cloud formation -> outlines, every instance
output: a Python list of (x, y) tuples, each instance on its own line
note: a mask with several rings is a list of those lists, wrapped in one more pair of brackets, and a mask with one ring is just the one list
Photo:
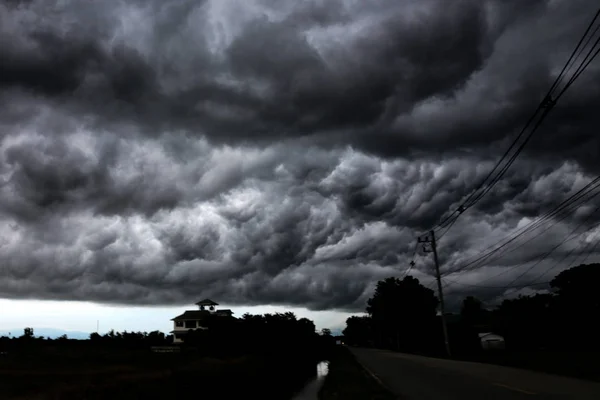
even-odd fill
[[(7, 298), (71, 299), (133, 304), (180, 304), (207, 297), (231, 304), (286, 304), (318, 309), (362, 310), (376, 280), (403, 273), (413, 256), (416, 234), (429, 228), (466, 197), (487, 173), (543, 97), (585, 28), (597, 6), (592, 0), (486, 1), (268, 1), (134, 1), (30, 1), (9, 1), (0, 5), (0, 191), (0, 293)], [(490, 196), (464, 215), (439, 245), (444, 271), (450, 271), (579, 189), (598, 173), (599, 144), (595, 129), (600, 122), (599, 66), (593, 63), (556, 107), (521, 157)], [(467, 284), (502, 286), (525, 270), (515, 267), (544, 252), (548, 242), (561, 239), (592, 210), (581, 209), (579, 214), (560, 222), (544, 237), (480, 269), (447, 276), (464, 284), (453, 289), (456, 297), (476, 291), (489, 299), (506, 290), (484, 290)], [(431, 264), (421, 255), (412, 274), (430, 284)], [(577, 240), (594, 242), (595, 228), (587, 224), (588, 235)], [(530, 271), (532, 279), (549, 267), (545, 262)]]

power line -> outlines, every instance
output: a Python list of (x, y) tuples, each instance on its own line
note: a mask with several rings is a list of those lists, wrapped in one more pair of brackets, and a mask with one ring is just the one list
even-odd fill
[[(518, 277), (506, 285), (494, 287), (488, 286), (465, 284), (458, 282), (453, 282), (453, 283), (471, 286), (484, 288), (505, 289), (523, 289), (523, 288), (551, 283), (553, 281), (536, 282), (544, 276), (549, 272), (558, 266), (563, 261), (571, 255), (576, 249), (572, 249), (562, 260), (557, 262), (551, 267), (547, 269), (540, 275), (532, 281), (522, 284), (515, 284), (513, 283), (525, 274), (522, 274)], [(600, 243), (600, 241), (597, 241), (594, 246), (592, 250), (588, 255), (592, 254), (595, 249)], [(577, 256), (567, 267), (567, 269), (571, 267), (574, 263), (573, 262), (579, 257)], [(488, 301), (497, 299), (505, 293), (499, 295), (494, 297)], [(592, 215), (596, 213), (600, 208), (599, 206), (592, 214)], [(576, 231), (581, 224), (573, 230), (572, 233)], [(557, 246), (559, 246), (563, 243), (569, 240), (564, 240)], [(583, 235), (588, 232), (583, 232), (577, 236)], [(586, 257), (582, 263), (584, 263), (587, 258), (587, 255)], [(600, 223), (595, 226), (597, 227), (600, 226)], [(570, 233), (567, 238), (571, 236)], [(586, 250), (583, 248), (582, 252)], [(596, 232), (596, 237), (598, 234)], [(585, 247), (587, 248), (587, 244)], [(444, 279), (448, 280), (447, 278)]]
[(572, 77), (567, 83), (563, 89), (557, 97), (557, 99), (563, 95), (564, 93), (574, 82), (585, 70), (589, 65), (598, 55), (600, 51), (600, 47), (594, 53), (594, 49), (600, 42), (600, 36), (594, 44)]
[(459, 218), (455, 218), (448, 226), (446, 230), (441, 234), (439, 235), (438, 240), (440, 239), (448, 233), (448, 232), (456, 222), (458, 219)]
[[(553, 281), (536, 282), (544, 276), (550, 271), (555, 268), (560, 264), (556, 262), (552, 267), (546, 270), (539, 276), (532, 281), (530, 281), (524, 284), (511, 284), (515, 281), (513, 281), (509, 284), (504, 286), (498, 287), (498, 289), (516, 289), (520, 290), (528, 287), (551, 283)], [(506, 293), (501, 294), (496, 296), (489, 300), (495, 300)], [(569, 269), (573, 263), (572, 261), (565, 269)], [(572, 250), (568, 255), (572, 254)], [(563, 259), (565, 258), (567, 257), (563, 257)]]
[(419, 243), (418, 240), (415, 244), (413, 254), (411, 258), (413, 258), (412, 259), (409, 264), (409, 266), (403, 275), (401, 279), (404, 279), (415, 265), (415, 258), (416, 256)]
[[(596, 240), (596, 242), (589, 253), (585, 256), (581, 263), (581, 264), (585, 264), (585, 263), (590, 256), (590, 255), (594, 253), (598, 246), (599, 244), (600, 246), (600, 240)], [(596, 233), (596, 236), (598, 236), (598, 233)]]
[[(551, 93), (560, 83), (564, 73), (570, 71), (575, 62), (580, 56), (600, 27), (600, 25), (596, 26), (592, 34), (587, 39), (581, 48), (581, 45), (600, 14), (600, 8), (596, 13), (569, 59), (550, 90), (547, 99), (549, 107), (547, 107), (532, 131), (509, 161), (488, 187), (477, 197), (470, 203), (466, 205), (467, 209), (473, 205), (484, 196), (485, 196), (504, 174), (524, 147), (550, 110), (556, 103), (559, 98), (563, 96), (566, 91), (587, 68), (600, 52), (600, 48), (596, 48), (600, 42), (600, 37), (598, 37), (567, 83), (554, 99), (550, 98)], [(509, 286), (518, 280), (546, 258), (555, 250), (566, 241), (570, 240), (570, 235), (548, 252), (543, 257), (517, 277), (507, 286)], [(557, 266), (559, 263), (558, 261), (552, 268), (548, 269), (536, 279), (539, 279)], [(576, 250), (574, 249), (562, 258), (562, 260), (566, 259)], [(574, 60), (573, 64), (570, 60)], [(595, 197), (597, 194), (591, 197)]]
[[(600, 14), (600, 8), (587, 28), (585, 32), (552, 86), (544, 99), (536, 111), (536, 112), (543, 108), (544, 110), (540, 118), (537, 122), (532, 130), (507, 163), (500, 172), (482, 193), (470, 203), (465, 206), (469, 208), (486, 195), (504, 175), (509, 168), (514, 162), (517, 157), (522, 151), (533, 135), (557, 101), (582, 73), (597, 54), (597, 51), (588, 61), (588, 58), (600, 40), (600, 38), (596, 41), (574, 74), (565, 86), (553, 100), (551, 96), (553, 91), (556, 89), (571, 61), (577, 53), (579, 48), (584, 49), (581, 45)], [(528, 122), (517, 138), (518, 139), (527, 127), (527, 125), (535, 118), (535, 114)], [(593, 35), (590, 35), (586, 44), (587, 44)]]
[[(579, 228), (585, 224), (586, 219), (579, 224), (559, 243), (553, 247), (532, 265), (506, 285), (508, 287), (512, 285), (521, 278), (547, 258), (557, 249), (562, 245), (571, 239), (570, 238)], [(527, 262), (507, 269), (498, 274), (497, 274), (482, 281), (486, 281), (499, 276), (507, 273), (523, 266), (527, 263), (531, 262), (536, 258), (532, 258)], [(591, 215), (596, 214), (600, 210), (600, 206), (593, 211)]]
[[(524, 284), (516, 284), (517, 281), (538, 265), (563, 244), (573, 239), (571, 237), (579, 228), (585, 224), (586, 220), (584, 220), (562, 241), (548, 252), (540, 259), (521, 274), (505, 285), (501, 286), (487, 286), (479, 284), (465, 284), (465, 285), (474, 287), (496, 289), (522, 288), (550, 282), (544, 282), (538, 283), (537, 281), (557, 267), (562, 264), (562, 262), (572, 255), (577, 249), (575, 248), (570, 251), (560, 260), (555, 262), (554, 265), (547, 269), (539, 276), (532, 281), (530, 281)], [(525, 263), (512, 267), (479, 282), (484, 282), (505, 274), (526, 264), (535, 260), (536, 256)], [(600, 210), (600, 206), (589, 215), (592, 216)], [(457, 284), (462, 284), (459, 282), (453, 281), (446, 278), (444, 279)], [(580, 236), (588, 232), (581, 232), (578, 236)], [(600, 192), (598, 192), (593, 197), (597, 196)], [(596, 227), (600, 225), (600, 223), (596, 225)], [(597, 246), (600, 243), (596, 243)]]
[[(443, 280), (449, 283), (445, 286), (458, 285), (472, 287), (476, 288), (493, 289), (505, 289), (511, 287), (506, 285), (498, 286), (483, 285), (460, 282), (446, 278), (444, 276)], [(550, 283), (550, 281), (546, 281), (544, 282), (539, 282), (532, 284), (535, 285), (541, 285)], [(518, 287), (522, 285), (514, 285), (516, 286), (512, 286), (512, 287)]]
[(553, 101), (548, 97), (543, 101), (543, 105), (539, 106), (544, 109), (529, 135), (525, 139), (498, 174), (484, 190), (484, 191), (468, 204), (467, 203), (466, 208), (470, 208), (483, 198), (486, 194), (490, 192), (501, 179), (512, 165), (518, 156), (523, 150), (527, 144), (551, 110), (555, 104), (555, 100)]
[[(588, 34), (594, 25), (600, 13), (600, 8), (598, 10), (589, 24), (566, 63), (557, 77), (546, 95), (518, 135), (493, 168), (488, 174), (462, 203), (459, 208), (450, 214), (433, 229), (437, 230), (446, 226), (452, 218), (457, 219), (469, 208), (484, 197), (496, 185), (513, 163), (539, 127), (549, 112), (554, 106), (556, 102), (573, 83), (584, 71), (598, 54), (600, 49), (593, 54), (594, 47), (598, 44), (599, 38), (592, 47), (569, 81), (555, 99), (552, 99), (552, 94), (557, 88), (566, 72), (570, 70), (575, 61), (580, 55), (598, 29), (597, 27), (592, 35), (588, 36)], [(476, 195), (479, 190), (483, 188), (486, 183), (503, 162), (524, 135), (527, 129), (534, 121), (541, 109), (543, 112), (532, 130), (519, 147), (500, 171), (492, 180), (482, 192)]]
[(598, 24), (594, 30), (591, 35), (588, 36), (588, 38), (583, 46), (581, 46), (577, 54), (572, 60), (574, 62), (570, 63), (568, 61), (568, 67), (563, 75), (557, 84), (558, 87), (562, 81), (562, 78), (568, 74), (578, 58), (580, 57), (583, 52), (583, 50), (587, 47), (591, 40), (596, 34), (600, 28), (600, 24)]
[[(456, 271), (453, 271), (449, 273), (446, 273), (446, 275), (466, 270), (473, 270), (483, 266), (483, 263), (488, 263), (492, 260), (497, 258), (505, 254), (513, 252), (527, 244), (536, 239), (545, 233), (557, 224), (567, 218), (570, 214), (564, 214), (560, 219), (556, 220), (542, 231), (524, 242), (513, 248), (509, 250), (503, 246), (494, 250), (499, 250), (503, 248), (505, 249), (497, 254), (492, 254), (496, 252), (495, 251), (488, 253), (483, 261), (477, 265), (473, 267), (469, 268), (462, 268)], [(541, 223), (540, 225), (527, 230), (518, 235), (509, 242), (511, 242), (516, 239), (520, 236), (530, 232), (543, 225)], [(594, 195), (594, 197), (600, 194), (600, 191)]]
[[(551, 88), (551, 91), (558, 86), (563, 75), (566, 75), (566, 71), (568, 67), (572, 60), (578, 58), (581, 52), (586, 47), (589, 42), (591, 38), (597, 32), (598, 28), (595, 29), (593, 34), (589, 36), (589, 38), (584, 46), (581, 46), (585, 38), (600, 15), (600, 8), (599, 8), (583, 34), (576, 47), (559, 75), (559, 79), (557, 79)], [(574, 57), (580, 47), (581, 51)]]
[[(528, 287), (532, 283), (534, 283), (546, 275), (552, 270), (561, 265), (563, 261), (572, 255), (578, 248), (574, 248), (561, 259), (563, 260), (558, 261), (551, 267), (547, 269), (539, 276), (532, 281), (527, 284)], [(568, 269), (577, 264), (576, 260), (578, 259), (580, 255), (584, 253), (591, 243), (587, 243), (575, 257), (568, 265), (565, 269)], [(581, 263), (583, 265), (591, 253), (592, 254), (595, 249), (600, 242), (596, 242), (596, 243), (592, 249), (592, 252), (588, 253)], [(582, 233), (578, 237), (588, 232), (587, 231)], [(597, 233), (593, 236), (597, 236), (599, 232), (595, 232)]]
[[(512, 250), (513, 251), (534, 239), (545, 232), (557, 223), (563, 220), (575, 209), (595, 197), (600, 193), (591, 194), (595, 189), (600, 188), (600, 175), (574, 194), (566, 199), (553, 209), (542, 216), (517, 230), (512, 237), (508, 237), (497, 242), (493, 245), (488, 247), (488, 249), (499, 244), (506, 239), (504, 243), (494, 249), (454, 270), (446, 272), (444, 276), (465, 270), (470, 270), (475, 269), (488, 261), (495, 254), (524, 235), (528, 233), (532, 232), (553, 218), (564, 212), (563, 216), (539, 234)], [(576, 203), (584, 198), (580, 205)], [(500, 255), (506, 253), (506, 250), (499, 254)], [(586, 196), (590, 196), (586, 199), (584, 199)]]
[[(587, 36), (600, 14), (600, 7), (583, 35), (546, 95), (512, 143), (489, 173), (461, 204), (457, 209), (452, 212), (431, 231), (434, 235), (436, 230), (447, 229), (438, 238), (445, 236), (459, 218), (465, 211), (473, 206), (492, 190), (513, 164), (559, 99), (583, 72), (600, 52), (600, 48), (594, 52), (594, 48), (599, 44), (600, 38), (595, 42), (564, 87), (553, 100), (552, 95), (561, 83), (563, 79), (577, 61), (598, 30), (600, 25), (595, 28), (591, 36)], [(493, 250), (457, 270), (444, 274), (446, 275), (464, 270), (470, 266), (473, 269), (480, 266), (496, 253), (523, 235), (536, 229), (544, 224), (560, 212), (567, 210), (564, 216), (539, 234), (517, 247), (518, 248), (538, 237), (567, 216), (569, 208), (584, 196), (589, 195), (597, 186), (586, 193), (585, 190), (598, 181), (599, 177), (591, 183), (549, 213), (524, 227), (520, 233)], [(563, 241), (547, 253), (533, 265), (511, 282), (513, 283), (545, 259), (557, 248), (565, 242)], [(504, 165), (500, 167), (524, 135), (531, 124), (534, 126)], [(438, 286), (441, 293), (440, 275), (438, 271)], [(587, 201), (599, 194), (592, 195)], [(407, 272), (411, 269), (414, 264), (411, 264)], [(495, 172), (500, 168), (499, 172)]]

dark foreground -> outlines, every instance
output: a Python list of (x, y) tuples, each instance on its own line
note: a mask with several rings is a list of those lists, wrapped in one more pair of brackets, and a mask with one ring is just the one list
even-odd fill
[(221, 358), (200, 357), (195, 354), (155, 354), (148, 351), (112, 351), (101, 354), (84, 351), (69, 353), (62, 349), (59, 354), (0, 356), (0, 399), (70, 400), (75, 399), (99, 400), (104, 399), (166, 399), (185, 398), (230, 399), (255, 398), (280, 400), (292, 397), (315, 372), (315, 363), (311, 361), (304, 362), (296, 355), (287, 354), (266, 356), (255, 355)]
[(598, 363), (600, 356), (599, 350), (591, 351), (552, 351), (548, 350), (518, 351), (511, 351), (487, 352), (480, 352), (471, 356), (462, 356), (459, 354), (457, 358), (466, 361), (478, 362), (531, 370), (580, 379), (589, 380), (600, 382), (600, 363)]
[(329, 364), (329, 372), (319, 393), (319, 400), (391, 400), (397, 398), (388, 391), (372, 376), (364, 369), (347, 347), (343, 346), (338, 346), (332, 353)]
[(496, 399), (570, 399), (585, 400), (600, 399), (600, 383), (586, 381), (536, 372), (494, 365), (423, 357), (381, 350), (358, 348), (349, 348), (358, 361), (382, 381), (384, 385), (396, 395), (404, 399), (433, 400), (459, 399), (463, 400)]

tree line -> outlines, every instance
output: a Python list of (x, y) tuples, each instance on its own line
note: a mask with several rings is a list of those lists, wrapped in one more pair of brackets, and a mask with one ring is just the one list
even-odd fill
[(308, 355), (312, 358), (322, 358), (326, 356), (334, 340), (327, 330), (321, 334), (317, 333), (313, 321), (306, 318), (297, 318), (295, 314), (290, 312), (259, 315), (245, 314), (240, 318), (231, 318), (216, 316), (209, 316), (205, 323), (208, 329), (189, 331), (184, 342), (184, 346), (192, 347), (205, 354), (214, 356), (225, 355), (256, 354), (272, 354), (291, 353)]
[(195, 396), (210, 398), (230, 398), (259, 397), (263, 399), (276, 399), (289, 398), (317, 375), (317, 362), (327, 358), (334, 345), (333, 338), (327, 330), (317, 333), (313, 322), (290, 313), (259, 315), (246, 314), (239, 318), (215, 316), (211, 315), (203, 323), (208, 330), (189, 330), (178, 352), (153, 353), (149, 347), (163, 344), (172, 345), (172, 338), (161, 332), (109, 332), (105, 334), (92, 333), (88, 340), (38, 338), (32, 328), (26, 328), (20, 338), (0, 338), (0, 363), (10, 367), (7, 371), (18, 378), (2, 384), (3, 394), (10, 389), (18, 398), (28, 398), (47, 393), (63, 398), (171, 398)]
[[(326, 357), (330, 347), (334, 342), (329, 329), (317, 334), (314, 322), (306, 318), (299, 318), (292, 312), (259, 315), (245, 314), (240, 318), (209, 315), (204, 323), (206, 330), (189, 330), (182, 346), (185, 350), (202, 355), (218, 357), (237, 356), (251, 354), (288, 354), (305, 355), (310, 359)], [(159, 331), (147, 332), (117, 332), (112, 330), (102, 335), (98, 333), (91, 333), (88, 341), (69, 339), (64, 335), (57, 339), (36, 337), (33, 328), (25, 328), (21, 337), (0, 337), (0, 347), (5, 350), (36, 350), (48, 346), (72, 346), (121, 350), (125, 349), (132, 350), (148, 349), (153, 346), (173, 345), (173, 336)]]
[(96, 333), (90, 334), (89, 340), (85, 340), (69, 339), (66, 334), (54, 339), (47, 337), (35, 336), (34, 328), (25, 327), (22, 336), (14, 337), (0, 337), (0, 350), (5, 351), (30, 352), (41, 351), (46, 348), (51, 347), (75, 347), (79, 348), (86, 347), (100, 347), (118, 349), (146, 349), (152, 346), (162, 346), (172, 344), (172, 336), (159, 331), (145, 332), (116, 332), (112, 330), (103, 335)]
[[(598, 318), (600, 314), (600, 299), (596, 287), (600, 279), (600, 263), (577, 266), (561, 272), (550, 282), (548, 292), (522, 296), (512, 299), (505, 299), (496, 308), (485, 307), (479, 299), (470, 295), (464, 299), (459, 315), (447, 315), (451, 349), (454, 354), (470, 354), (481, 350), (479, 333), (492, 332), (503, 335), (508, 350), (599, 350), (600, 343), (597, 339), (600, 329)], [(408, 276), (403, 279), (389, 278), (378, 282), (374, 294), (368, 301), (365, 316), (354, 316), (347, 319), (344, 334), (346, 344), (387, 348), (407, 352), (431, 355), (444, 355), (441, 321), (436, 312), (439, 301), (432, 290), (425, 287), (414, 277)]]

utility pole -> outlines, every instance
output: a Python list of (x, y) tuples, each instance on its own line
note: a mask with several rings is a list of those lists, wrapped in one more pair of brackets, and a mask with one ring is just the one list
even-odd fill
[(435, 267), (436, 277), (440, 302), (441, 317), (444, 339), (446, 352), (449, 358), (451, 354), (449, 343), (448, 334), (445, 316), (445, 306), (440, 272), (439, 268), (439, 264), (437, 251), (437, 247), (434, 230), (430, 230), (430, 237), (422, 238), (418, 238), (419, 243), (431, 243), (431, 251), (424, 244), (423, 249), (426, 252), (433, 252)]

